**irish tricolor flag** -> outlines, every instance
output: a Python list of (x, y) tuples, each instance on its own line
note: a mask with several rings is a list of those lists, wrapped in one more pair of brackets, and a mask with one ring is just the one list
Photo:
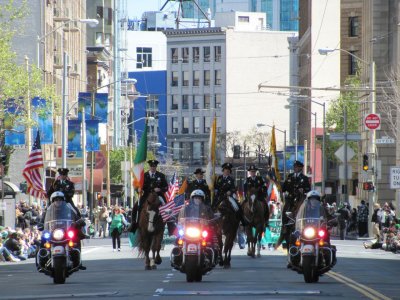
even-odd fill
[(141, 188), (143, 187), (144, 179), (144, 165), (146, 161), (147, 153), (147, 123), (146, 121), (145, 128), (145, 129), (143, 133), (138, 147), (137, 148), (136, 154), (132, 171), (134, 179), (133, 180), (133, 184), (134, 188)]

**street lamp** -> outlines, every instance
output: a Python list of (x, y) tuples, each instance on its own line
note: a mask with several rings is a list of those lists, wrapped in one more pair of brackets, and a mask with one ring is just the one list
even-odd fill
[(259, 123), (255, 125), (259, 128), (260, 127), (266, 126), (271, 128), (275, 127), (275, 131), (276, 130), (283, 133), (284, 135), (284, 142), (283, 159), (283, 168), (284, 166), (283, 175), (283, 180), (287, 179), (286, 178), (286, 130), (282, 130), (277, 128), (274, 126), (269, 125), (267, 124)]
[[(351, 56), (365, 64), (370, 67), (370, 82), (371, 102), (371, 113), (374, 114), (376, 113), (376, 68), (374, 60), (369, 62), (348, 51), (344, 49), (339, 48), (331, 49), (325, 48), (318, 50), (321, 55), (326, 55), (329, 53), (336, 51), (341, 51)], [(377, 176), (376, 166), (377, 164), (376, 159), (377, 155), (376, 150), (376, 130), (371, 130), (371, 152), (373, 157), (372, 164), (372, 183), (375, 189), (370, 193), (369, 202), (369, 215), (371, 219), (373, 212), (373, 206), (377, 199), (377, 181), (376, 174)], [(369, 234), (372, 234), (373, 225), (372, 222), (369, 222)], [(347, 152), (347, 149), (344, 150)]]

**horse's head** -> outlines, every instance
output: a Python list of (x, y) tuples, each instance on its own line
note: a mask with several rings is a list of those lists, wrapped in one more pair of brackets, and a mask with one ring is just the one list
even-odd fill
[(258, 195), (258, 189), (255, 187), (251, 187), (248, 191), (246, 196), (247, 196), (248, 201), (251, 203), (252, 203), (257, 199)]
[(156, 210), (161, 206), (162, 202), (159, 195), (155, 192), (151, 192), (148, 196), (146, 200), (147, 206), (147, 210)]

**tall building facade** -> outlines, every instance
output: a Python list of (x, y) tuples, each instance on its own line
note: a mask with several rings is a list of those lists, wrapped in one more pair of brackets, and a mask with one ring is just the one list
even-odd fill
[[(224, 27), (164, 31), (167, 37), (167, 75), (168, 149), (175, 160), (186, 162), (188, 174), (196, 167), (205, 165), (208, 152), (208, 142), (211, 123), (214, 116), (217, 120), (217, 139), (219, 143), (217, 157), (219, 163), (223, 162), (228, 155), (225, 151), (227, 133), (236, 131), (247, 132), (259, 123), (274, 124), (283, 131), (289, 128), (288, 112), (284, 109), (286, 98), (279, 95), (258, 93), (258, 84), (267, 81), (272, 84), (289, 85), (289, 65), (288, 37), (296, 34), (292, 32), (275, 32), (263, 30), (259, 25), (265, 22), (265, 15), (261, 13), (231, 12), (216, 16), (216, 25), (222, 23)], [(280, 142), (278, 146), (282, 147), (284, 143)], [(227, 21), (231, 20), (230, 26)]]

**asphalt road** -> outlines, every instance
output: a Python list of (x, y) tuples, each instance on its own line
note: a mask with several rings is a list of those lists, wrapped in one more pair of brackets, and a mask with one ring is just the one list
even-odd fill
[(122, 252), (112, 252), (111, 239), (93, 239), (86, 241), (83, 250), (83, 257), (87, 270), (72, 274), (63, 285), (54, 285), (51, 278), (37, 272), (33, 260), (15, 263), (0, 263), (0, 299), (62, 299), (66, 298), (83, 299), (97, 298), (106, 299), (153, 299), (157, 297), (164, 299), (258, 299), (400, 299), (400, 255), (380, 250), (364, 250), (361, 240), (334, 241), (338, 249), (338, 262), (334, 270), (321, 277), (319, 283), (308, 284), (304, 283), (303, 276), (286, 268), (286, 258), (283, 251), (275, 251), (263, 250), (261, 258), (254, 259), (247, 256), (245, 250), (240, 250), (236, 244), (233, 251), (232, 268), (227, 270), (217, 267), (199, 283), (187, 283), (184, 274), (171, 269), (169, 259), (171, 245), (162, 250), (163, 262), (156, 270), (144, 271), (144, 262), (138, 255), (137, 251), (130, 249), (126, 238), (123, 238)]

